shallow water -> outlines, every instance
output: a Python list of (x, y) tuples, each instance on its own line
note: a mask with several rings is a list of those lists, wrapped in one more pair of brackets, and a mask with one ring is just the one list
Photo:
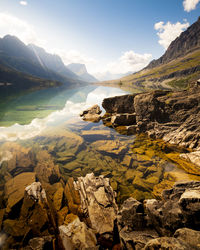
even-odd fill
[(88, 173), (93, 172), (97, 175), (103, 174), (105, 176), (110, 178), (112, 187), (117, 193), (117, 198), (119, 203), (131, 196), (137, 199), (142, 199), (160, 197), (162, 190), (171, 187), (175, 181), (179, 181), (195, 179), (200, 179), (198, 175), (198, 170), (193, 166), (190, 170), (190, 165), (179, 158), (179, 154), (185, 150), (167, 145), (161, 141), (156, 141), (149, 139), (144, 135), (137, 135), (127, 136), (118, 134), (115, 130), (104, 126), (102, 122), (96, 123), (85, 122), (79, 117), (79, 113), (85, 109), (95, 104), (101, 104), (103, 99), (110, 96), (121, 95), (127, 93), (120, 89), (104, 87), (87, 86), (89, 87), (70, 90), (56, 89), (43, 90), (21, 96), (11, 101), (5, 110), (1, 112), (0, 129), (0, 183), (1, 207), (4, 207), (6, 203), (4, 196), (4, 186), (7, 181), (24, 172), (35, 172), (37, 179), (43, 183), (49, 183), (52, 185), (57, 182), (65, 183), (70, 176), (74, 177), (83, 176)]

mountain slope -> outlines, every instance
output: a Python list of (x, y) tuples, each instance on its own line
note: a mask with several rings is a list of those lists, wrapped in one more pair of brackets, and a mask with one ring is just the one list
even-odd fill
[(183, 88), (187, 87), (188, 82), (199, 79), (200, 73), (200, 17), (195, 23), (190, 26), (187, 30), (181, 33), (181, 35), (172, 42), (163, 56), (156, 60), (153, 60), (147, 67), (140, 71), (123, 78), (119, 79), (115, 81), (107, 81), (102, 83), (105, 85), (117, 85), (126, 88), (138, 90), (149, 89), (178, 88)]
[[(0, 63), (15, 70), (37, 77), (43, 78), (55, 81), (59, 81), (63, 83), (63, 84), (67, 86), (76, 85), (82, 85), (86, 83), (80, 80), (78, 76), (77, 76), (72, 72), (66, 68), (65, 73), (64, 70), (58, 70), (58, 68), (62, 68), (63, 64), (60, 58), (49, 54), (49, 55), (45, 61), (44, 58), (47, 53), (41, 49), (43, 53), (40, 59), (39, 53), (37, 53), (32, 49), (28, 46), (27, 46), (17, 38), (13, 36), (8, 35), (1, 39), (0, 40)], [(62, 73), (59, 72), (62, 71)]]
[(0, 92), (3, 93), (3, 89), (4, 90), (12, 92), (14, 91), (29, 90), (39, 89), (43, 88), (54, 87), (62, 85), (61, 83), (57, 81), (53, 81), (45, 79), (39, 78), (26, 74), (17, 71), (7, 67), (4, 65), (0, 64)]
[(90, 82), (98, 82), (98, 80), (93, 76), (88, 73), (85, 65), (83, 64), (76, 63), (72, 63), (72, 64), (67, 65), (68, 70), (69, 69), (84, 80)]

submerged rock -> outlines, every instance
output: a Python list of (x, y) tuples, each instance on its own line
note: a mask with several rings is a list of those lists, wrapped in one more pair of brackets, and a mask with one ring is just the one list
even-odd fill
[(24, 196), (24, 192), (25, 188), (33, 182), (35, 181), (35, 173), (29, 172), (25, 173), (23, 173), (9, 180), (5, 185), (5, 199), (7, 199), (7, 203), (6, 212), (8, 213), (22, 200)]
[(101, 116), (100, 115), (102, 111), (101, 110), (99, 106), (97, 105), (95, 105), (90, 108), (82, 112), (80, 115), (83, 119), (83, 120), (88, 121), (95, 122), (99, 122), (101, 118)]

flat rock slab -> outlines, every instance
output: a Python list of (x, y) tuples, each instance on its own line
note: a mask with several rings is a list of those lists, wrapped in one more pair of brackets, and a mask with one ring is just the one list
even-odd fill
[(6, 182), (5, 187), (5, 196), (8, 200), (7, 205), (6, 212), (10, 212), (10, 211), (14, 205), (15, 206), (19, 201), (23, 199), (24, 195), (25, 188), (29, 185), (35, 181), (35, 173), (31, 172), (26, 172), (28, 173), (23, 173), (13, 178)]

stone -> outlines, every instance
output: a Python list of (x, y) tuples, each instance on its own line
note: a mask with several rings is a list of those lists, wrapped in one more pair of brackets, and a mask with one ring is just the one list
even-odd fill
[(46, 193), (44, 189), (43, 190), (40, 182), (33, 182), (33, 183), (25, 188), (25, 190), (29, 196), (33, 198), (36, 201), (44, 201), (44, 200), (46, 201), (47, 200)]
[(75, 189), (79, 191), (81, 199), (81, 207), (85, 215), (88, 216), (91, 224), (91, 228), (95, 230), (96, 233), (100, 234), (109, 233), (113, 232), (114, 225), (114, 221), (116, 218), (118, 209), (115, 200), (115, 194), (112, 188), (109, 183), (109, 179), (102, 176), (96, 177), (95, 177), (93, 173), (87, 175), (84, 177), (79, 177), (75, 183)]
[(196, 231), (188, 228), (181, 228), (175, 231), (177, 232), (174, 233), (174, 237), (180, 240), (184, 241), (190, 245), (200, 248), (200, 231)]
[(59, 166), (54, 164), (53, 158), (50, 155), (46, 150), (42, 150), (38, 152), (36, 156), (38, 162), (35, 168), (36, 175), (38, 179), (41, 183), (46, 183), (53, 184), (59, 181), (61, 177), (60, 175)]
[(58, 226), (62, 225), (64, 222), (69, 210), (67, 206), (63, 207), (59, 212), (58, 210), (57, 217)]
[(64, 194), (67, 200), (68, 204), (69, 211), (74, 214), (80, 216), (82, 216), (81, 203), (81, 198), (79, 192), (79, 191), (74, 188), (74, 180), (73, 178), (69, 178), (64, 190)]
[(42, 237), (38, 237), (30, 239), (29, 241), (28, 248), (29, 246), (31, 250), (38, 250), (53, 249), (53, 240), (52, 236), (44, 236)]
[(120, 126), (127, 126), (131, 125), (136, 124), (136, 114), (134, 113), (132, 114), (124, 113), (122, 114), (118, 114), (111, 116), (111, 122), (115, 127), (115, 125)]
[(64, 190), (61, 186), (55, 193), (53, 197), (53, 202), (54, 208), (57, 210), (55, 211), (59, 211), (61, 208), (63, 200)]
[(98, 249), (96, 246), (97, 242), (96, 237), (93, 230), (87, 227), (85, 223), (84, 222), (80, 222), (79, 218), (76, 216), (72, 222), (71, 222), (67, 225), (63, 225), (59, 227), (60, 237), (61, 237), (64, 249), (68, 250), (81, 249)]
[[(178, 145), (182, 147), (189, 148), (196, 150), (200, 149), (200, 126), (198, 126), (200, 118), (199, 104), (200, 100), (200, 85), (196, 84), (191, 86), (187, 90), (174, 92), (160, 90), (130, 95), (126, 95), (103, 99), (102, 105), (106, 111), (106, 113), (103, 118), (105, 125), (112, 126), (116, 128), (125, 125), (133, 126), (131, 132), (146, 133), (152, 138), (162, 139), (167, 142)], [(194, 159), (199, 157), (195, 154), (184, 156), (190, 158), (195, 163)]]
[(23, 173), (9, 180), (5, 185), (5, 199), (7, 199), (7, 203), (6, 212), (9, 213), (14, 207), (16, 205), (22, 200), (24, 196), (24, 192), (25, 188), (33, 182), (35, 181), (35, 173), (29, 172), (25, 173)]
[(144, 250), (152, 250), (156, 249), (169, 250), (187, 250), (189, 249), (194, 250), (192, 247), (185, 242), (172, 237), (162, 237), (154, 239), (151, 240), (145, 245)]
[(135, 199), (131, 197), (129, 199), (125, 200), (118, 214), (118, 224), (119, 224), (121, 228), (126, 227), (128, 231), (129, 230), (141, 230), (144, 228), (145, 224), (143, 206), (143, 204)]
[(108, 98), (105, 98), (102, 103), (103, 108), (107, 111), (105, 112), (110, 114), (113, 113), (121, 113), (119, 114), (126, 113), (133, 113), (135, 112), (134, 103), (134, 99), (135, 95), (123, 95), (121, 96), (112, 97)]
[(100, 114), (101, 114), (102, 111), (101, 110), (99, 106), (97, 105), (95, 105), (90, 108), (82, 112), (80, 115), (81, 116), (83, 120), (88, 121), (95, 122), (99, 122), (101, 118)]
[(180, 155), (181, 158), (186, 160), (194, 164), (195, 164), (200, 167), (200, 151), (197, 151), (189, 153), (181, 154)]
[(127, 146), (120, 141), (114, 140), (100, 140), (95, 142), (94, 142), (90, 145), (93, 147), (97, 150), (106, 154), (114, 154), (118, 155), (123, 154), (128, 150)]
[(109, 139), (111, 138), (111, 134), (109, 130), (84, 130), (81, 132), (81, 136), (86, 140), (92, 142), (92, 141), (103, 140)]

